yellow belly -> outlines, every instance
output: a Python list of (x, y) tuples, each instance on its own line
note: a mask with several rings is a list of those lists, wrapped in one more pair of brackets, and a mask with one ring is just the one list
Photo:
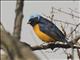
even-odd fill
[(56, 41), (54, 39), (40, 31), (39, 25), (37, 24), (36, 24), (33, 29), (34, 29), (34, 31), (39, 38), (45, 42), (51, 42)]

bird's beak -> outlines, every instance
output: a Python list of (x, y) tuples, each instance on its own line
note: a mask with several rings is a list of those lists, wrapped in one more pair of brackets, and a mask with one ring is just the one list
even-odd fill
[(30, 24), (32, 22), (28, 21), (27, 24)]

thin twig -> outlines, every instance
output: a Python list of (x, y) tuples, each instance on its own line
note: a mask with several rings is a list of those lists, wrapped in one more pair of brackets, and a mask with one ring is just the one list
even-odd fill
[(61, 23), (61, 27), (64, 34), (66, 37), (66, 32), (62, 24)]
[(80, 14), (80, 12), (74, 10), (70, 8), (69, 9), (78, 14)]
[(74, 29), (72, 29), (74, 30), (70, 32), (68, 37), (70, 37), (74, 31), (76, 31), (77, 28), (80, 24), (79, 22)]
[[(63, 21), (59, 19), (54, 19), (55, 22), (60, 22), (71, 25), (76, 26), (76, 24), (71, 23)], [(43, 12), (42, 15), (43, 15), (47, 18), (51, 19), (51, 17), (50, 16), (46, 16)]]
[(76, 18), (80, 19), (80, 16), (77, 16), (70, 13), (64, 11), (56, 8), (54, 7), (53, 6), (54, 9), (60, 12), (64, 13), (68, 15), (73, 16)]

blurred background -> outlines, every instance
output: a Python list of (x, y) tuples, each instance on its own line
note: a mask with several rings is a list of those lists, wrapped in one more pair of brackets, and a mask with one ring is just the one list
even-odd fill
[[(31, 45), (31, 46), (40, 45), (44, 43), (44, 42), (41, 41), (35, 34), (31, 26), (27, 24), (28, 21), (31, 15), (37, 14), (41, 15), (50, 20), (52, 20), (49, 18), (53, 15), (55, 16), (51, 19), (53, 19), (53, 23), (55, 23), (61, 31), (61, 24), (62, 24), (67, 34), (67, 36), (68, 36), (71, 31), (74, 30), (77, 24), (80, 23), (80, 7), (79, 9), (80, 5), (80, 1), (25, 1), (24, 4), (24, 10), (23, 8), (24, 16), (22, 26), (21, 37), (21, 41), (23, 41)], [(15, 15), (16, 1), (1, 1), (1, 21), (7, 31), (9, 31), (12, 35), (13, 31), (14, 23)], [(40, 59), (41, 60), (54, 60), (52, 59), (57, 60), (67, 60), (67, 56), (65, 52), (64, 51), (64, 49), (60, 48), (59, 50), (58, 48), (56, 52), (55, 50), (57, 49), (55, 49), (52, 51), (51, 49), (43, 50), (34, 51), (35, 55), (36, 53), (37, 55)], [(80, 35), (80, 25), (73, 34), (69, 37), (68, 38), (71, 40), (75, 38), (79, 33)], [(74, 55), (73, 53), (74, 59), (74, 60), (78, 60), (77, 51), (78, 50), (74, 49)], [(69, 49), (65, 50), (67, 53), (71, 53), (72, 55), (72, 49)], [(79, 41), (80, 43), (80, 40)]]

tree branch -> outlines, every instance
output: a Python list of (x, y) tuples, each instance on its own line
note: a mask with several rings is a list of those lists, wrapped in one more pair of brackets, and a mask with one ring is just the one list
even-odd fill
[(80, 52), (78, 48), (77, 51), (79, 59), (80, 60)]
[[(33, 51), (38, 50), (47, 49), (52, 48), (50, 49), (59, 48), (63, 48), (67, 49), (72, 47), (67, 44), (49, 44), (47, 45), (35, 46), (33, 46), (31, 47)], [(78, 36), (72, 41), (70, 41), (70, 43), (74, 44), (80, 39), (80, 35)], [(74, 50), (75, 48), (80, 49), (80, 46), (73, 46)]]
[(17, 40), (12, 36), (10, 36), (12, 35), (1, 28), (1, 24), (0, 26), (0, 38), (1, 36), (0, 42), (0, 46), (1, 44), (0, 48), (7, 52), (8, 54), (8, 58), (9, 56), (10, 60), (39, 60), (32, 52), (28, 44), (26, 42), (26, 44)]
[[(48, 49), (51, 48), (51, 49), (58, 48), (66, 48), (64, 49), (72, 48), (67, 44), (50, 44), (46, 45), (38, 46), (33, 46), (32, 49), (33, 51), (36, 50)], [(75, 48), (80, 49), (80, 47), (78, 46), (73, 46), (73, 48)]]
[(13, 35), (16, 39), (17, 37), (17, 40), (20, 40), (21, 30), (22, 23), (23, 15), (23, 10), (24, 0), (17, 0), (16, 7), (16, 16), (14, 24), (14, 28)]

